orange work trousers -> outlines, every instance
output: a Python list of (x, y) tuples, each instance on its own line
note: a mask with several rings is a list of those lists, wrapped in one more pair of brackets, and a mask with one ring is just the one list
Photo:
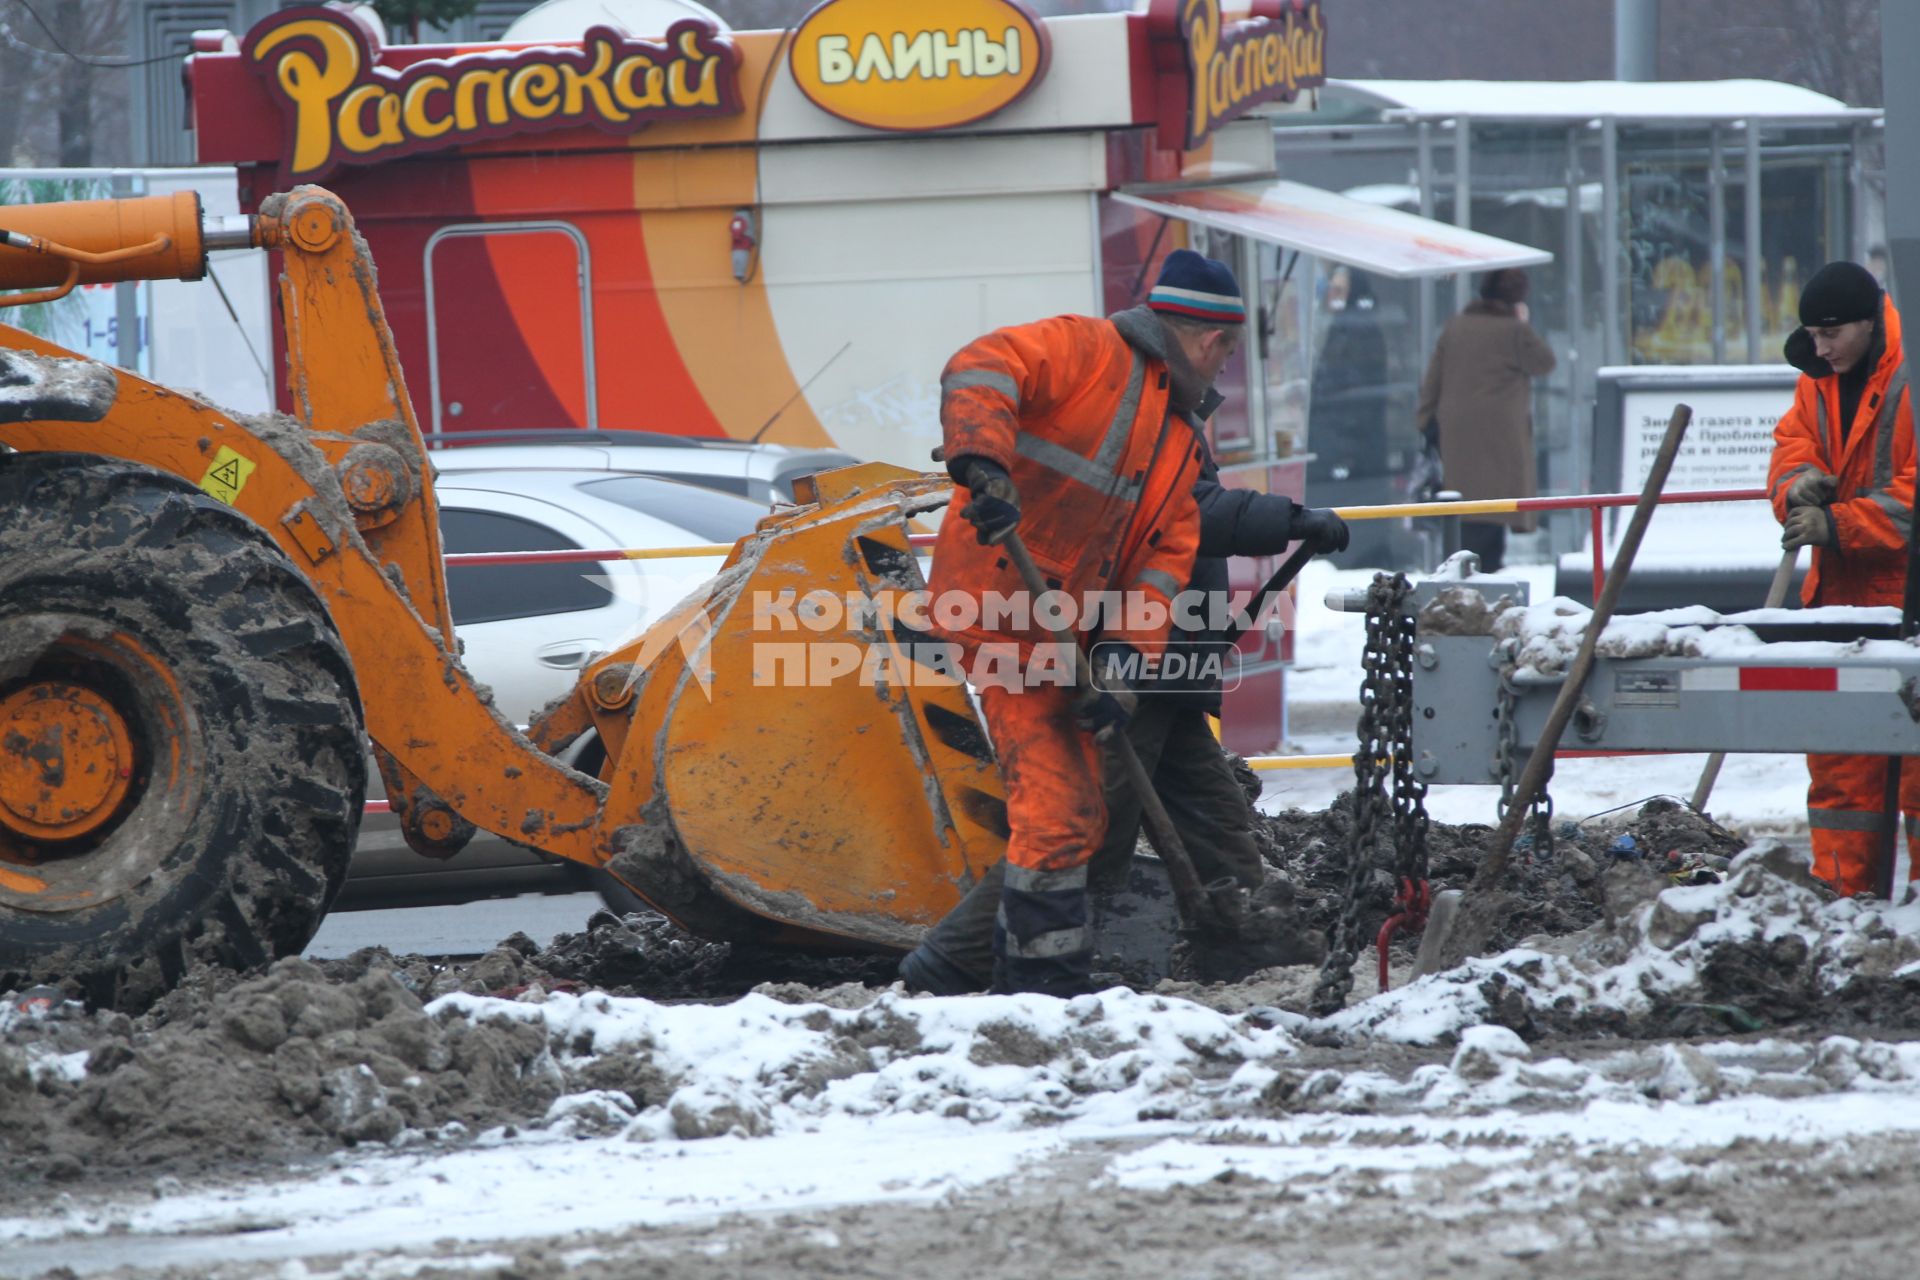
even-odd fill
[[(1885, 756), (1810, 754), (1807, 759), (1811, 780), (1808, 795), (1809, 823), (1813, 853), (1813, 874), (1847, 895), (1875, 888), (1875, 865), (1882, 829), (1886, 760)], [(1920, 757), (1905, 757), (1901, 766), (1900, 803), (1912, 866), (1920, 866)]]
[(981, 708), (1000, 763), (1006, 790), (1010, 833), (1005, 856), (1010, 865), (1032, 870), (1061, 871), (1085, 865), (1102, 842), (1107, 821), (1098, 748), (1091, 734), (1078, 726), (1073, 713), (1074, 691), (1054, 685), (1012, 688), (989, 686), (980, 689)]

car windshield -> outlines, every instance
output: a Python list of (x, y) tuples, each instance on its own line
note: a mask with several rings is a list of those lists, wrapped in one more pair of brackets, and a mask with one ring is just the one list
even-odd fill
[(709, 542), (732, 542), (751, 533), (756, 523), (768, 514), (767, 508), (753, 501), (698, 486), (641, 475), (625, 475), (582, 482), (579, 487), (592, 495), (684, 528), (692, 534)]

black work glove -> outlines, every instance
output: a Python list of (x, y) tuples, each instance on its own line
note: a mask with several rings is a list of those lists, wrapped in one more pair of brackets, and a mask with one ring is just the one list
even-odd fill
[(971, 491), (971, 500), (959, 513), (975, 526), (977, 539), (982, 545), (997, 544), (1018, 526), (1021, 516), (1018, 493), (1006, 470), (996, 463), (979, 456), (958, 459), (951, 470)]
[(1332, 509), (1297, 509), (1294, 515), (1291, 531), (1296, 539), (1310, 546), (1316, 555), (1326, 555), (1344, 551), (1349, 545), (1350, 535), (1345, 521)]
[(1138, 654), (1131, 646), (1116, 642), (1104, 642), (1098, 646), (1094, 674), (1094, 693), (1075, 707), (1077, 723), (1097, 737), (1104, 737), (1110, 732), (1124, 730), (1137, 707), (1138, 696), (1122, 673), (1137, 666)]
[(1798, 506), (1790, 510), (1783, 526), (1782, 548), (1792, 550), (1805, 546), (1834, 549), (1838, 547), (1837, 528), (1829, 506)]

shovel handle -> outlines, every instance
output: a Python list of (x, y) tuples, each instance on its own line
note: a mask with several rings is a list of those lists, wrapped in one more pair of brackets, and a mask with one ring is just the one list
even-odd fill
[(1311, 546), (1301, 543), (1286, 559), (1258, 592), (1246, 613), (1246, 622), (1232, 627), (1222, 636), (1227, 645), (1235, 644), (1253, 624), (1272, 599), (1287, 588), (1303, 569), (1314, 553)]
[[(1798, 547), (1785, 552), (1771, 580), (1764, 607), (1777, 608), (1784, 604), (1790, 587), (1798, 555)], [(1691, 807), (1698, 812), (1703, 812), (1725, 760), (1726, 752), (1713, 752), (1706, 761), (1691, 798)]]
[[(1192, 861), (1125, 731), (1111, 731), (1101, 736), (1119, 762), (1130, 787), (1138, 796), (1149, 841), (1166, 866), (1180, 917), (1188, 929), (1201, 928), (1213, 922), (1207, 898)], [(1038, 598), (1050, 589), (1016, 530), (1007, 532), (1000, 543), (1031, 594)], [(1069, 633), (1048, 629), (1052, 639), (1073, 652), (1075, 688), (1083, 702), (1099, 692), (1088, 657), (1078, 642)]]

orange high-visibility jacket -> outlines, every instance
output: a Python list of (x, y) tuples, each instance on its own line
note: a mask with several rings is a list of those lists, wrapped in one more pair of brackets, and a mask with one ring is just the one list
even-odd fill
[[(972, 342), (953, 357), (942, 374), (942, 416), (946, 457), (980, 456), (1006, 467), (1021, 497), (1020, 536), (1051, 587), (1069, 594), (1077, 605), (1099, 591), (1137, 592), (1165, 607), (1187, 584), (1198, 547), (1199, 516), (1192, 490), (1203, 458), (1197, 422), (1169, 410), (1169, 375), (1158, 318), (1141, 308), (1111, 320), (1069, 315), (999, 330)], [(960, 486), (937, 540), (930, 586), (937, 612), (942, 592), (1025, 594), (1024, 584), (1001, 547), (979, 545), (972, 525), (958, 514), (971, 495)], [(969, 628), (936, 627), (944, 637), (970, 646), (988, 641), (1016, 641), (1024, 651), (1047, 636), (1035, 626), (1019, 631), (977, 623)], [(1106, 627), (1101, 636), (1149, 650), (1165, 638), (1167, 627)]]
[(1800, 376), (1793, 405), (1775, 429), (1768, 486), (1777, 519), (1785, 520), (1787, 491), (1794, 479), (1812, 468), (1836, 476), (1839, 484), (1831, 509), (1838, 539), (1838, 549), (1816, 548), (1802, 594), (1805, 604), (1901, 605), (1906, 566), (1906, 547), (1911, 536), (1915, 473), (1914, 427), (1902, 364), (1901, 321), (1891, 301), (1883, 301), (1884, 349), (1863, 390), (1850, 432), (1841, 446), (1839, 376)]

